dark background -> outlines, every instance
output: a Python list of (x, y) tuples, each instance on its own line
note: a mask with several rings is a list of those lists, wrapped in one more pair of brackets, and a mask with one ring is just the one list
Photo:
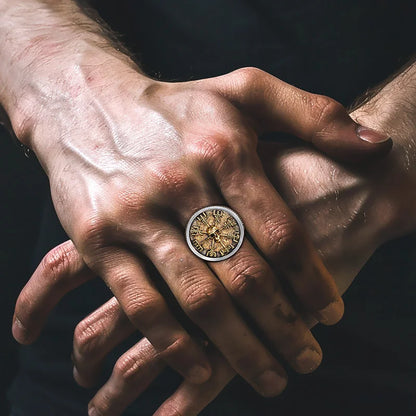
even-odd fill
[(47, 180), (34, 158), (27, 159), (18, 144), (14, 142), (5, 130), (0, 127), (0, 228), (1, 232), (0, 245), (0, 277), (1, 281), (0, 302), (0, 415), (6, 415), (6, 406), (5, 391), (15, 371), (17, 345), (11, 334), (12, 315), (15, 301), (21, 288), (30, 275), (30, 259), (40, 223), (39, 221), (43, 197), (47, 189)]
[[(125, 43), (137, 53), (148, 74), (165, 79), (183, 80), (215, 75), (243, 66), (258, 66), (306, 89), (333, 96), (346, 105), (369, 87), (375, 85), (404, 64), (414, 50), (414, 6), (409, 2), (369, 1), (349, 1), (348, 11), (344, 11), (343, 2), (280, 2), (279, 19), (268, 9), (272, 3), (264, 0), (240, 2), (250, 4), (246, 12), (266, 23), (259, 28), (251, 19), (253, 31), (244, 39), (232, 38), (235, 34), (213, 29), (218, 21), (231, 19), (233, 15), (233, 1), (211, 0), (209, 10), (217, 10), (216, 14), (207, 13), (205, 2), (177, 1), (167, 2), (152, 0), (140, 2), (140, 13), (130, 12), (138, 7), (134, 1), (122, 0), (117, 2), (117, 11), (112, 1), (99, 1), (99, 9), (104, 18), (124, 36)], [(399, 399), (403, 395), (403, 407), (396, 411), (403, 416), (407, 409), (414, 408), (416, 363), (413, 352), (416, 345), (416, 277), (415, 258), (416, 236), (412, 235), (386, 245), (374, 255), (346, 295), (346, 314), (344, 320), (334, 328), (319, 328), (318, 339), (326, 348), (325, 363), (312, 384), (308, 377), (303, 377), (296, 388), (302, 390), (305, 403), (325, 386), (331, 395), (341, 394), (339, 400), (343, 401), (342, 391), (349, 379), (351, 393), (363, 401), (379, 402), (379, 414), (393, 414), (394, 406), (390, 408), (388, 397), (394, 392)], [(0, 274), (2, 285), (0, 292), (0, 415), (6, 414), (4, 393), (16, 369), (16, 345), (11, 336), (10, 328), (14, 303), (19, 291), (33, 269), (32, 252), (38, 233), (44, 198), (47, 191), (47, 181), (33, 157), (26, 159), (20, 147), (0, 128)], [(286, 403), (288, 414), (302, 405), (293, 393)], [(338, 386), (334, 374), (328, 376), (328, 371), (341, 372), (344, 379)], [(297, 13), (300, 21), (310, 23), (296, 26), (284, 22), (294, 22), (293, 13)], [(253, 394), (235, 387), (236, 403), (240, 394)], [(356, 406), (348, 410), (348, 403), (342, 402), (344, 411), (356, 412)], [(264, 54), (275, 56), (274, 61), (264, 62)], [(186, 18), (177, 10), (179, 6), (187, 10)], [(325, 31), (321, 30), (322, 21), (327, 25)], [(204, 35), (202, 28), (208, 28), (210, 32)], [(331, 385), (326, 385), (324, 380), (331, 380)], [(337, 16), (328, 20), (328, 15)]]

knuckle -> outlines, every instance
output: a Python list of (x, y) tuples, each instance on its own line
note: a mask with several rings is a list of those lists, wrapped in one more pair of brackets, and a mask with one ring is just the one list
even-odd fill
[(88, 248), (91, 249), (98, 248), (105, 245), (105, 242), (108, 238), (111, 233), (113, 226), (112, 222), (106, 217), (97, 215), (89, 218), (80, 222), (79, 231), (78, 236), (79, 236), (81, 251), (87, 251), (84, 249)]
[(180, 405), (172, 400), (170, 401), (168, 403), (168, 401), (163, 404), (163, 411), (167, 414), (171, 416), (185, 416), (187, 415), (178, 409), (178, 406)]
[(219, 158), (226, 157), (233, 151), (233, 147), (231, 141), (227, 140), (222, 134), (216, 134), (206, 138), (205, 146), (202, 147), (205, 158), (209, 160), (215, 160)]
[(190, 348), (193, 342), (191, 337), (187, 333), (177, 338), (172, 342), (162, 349), (159, 353), (160, 356), (165, 358), (167, 357), (171, 357), (175, 359), (180, 355), (184, 356), (189, 354)]
[(115, 377), (123, 383), (128, 384), (132, 382), (135, 378), (139, 372), (140, 368), (140, 362), (132, 352), (128, 352), (121, 357), (119, 359), (116, 363), (113, 370)]
[(187, 251), (184, 251), (183, 247), (179, 247), (175, 240), (171, 239), (171, 235), (165, 230), (157, 230), (149, 238), (146, 242), (147, 246), (157, 247), (157, 252), (155, 257), (155, 261), (160, 262), (164, 262), (169, 269), (170, 273), (175, 277), (181, 287), (198, 279), (201, 274), (201, 269), (199, 264), (195, 257)]
[(243, 300), (250, 296), (250, 297), (255, 293), (264, 292), (267, 287), (267, 272), (261, 264), (253, 258), (248, 258), (242, 262), (238, 262), (229, 269), (232, 274), (232, 278), (230, 282), (230, 286), (229, 291), (232, 297)]
[(76, 327), (74, 331), (74, 348), (80, 356), (84, 358), (88, 358), (95, 357), (99, 347), (100, 334), (96, 327), (90, 324), (89, 320), (82, 320)]
[(303, 244), (305, 240), (305, 234), (300, 224), (295, 221), (290, 220), (283, 222), (278, 222), (271, 220), (265, 222), (266, 232), (270, 239), (269, 248), (272, 255), (283, 261), (286, 259), (298, 256), (302, 249)]
[(236, 70), (231, 73), (235, 78), (242, 90), (245, 90), (251, 88), (255, 85), (261, 80), (263, 79), (266, 73), (262, 70), (258, 68), (254, 67), (244, 67)]
[(59, 281), (59, 277), (60, 278), (66, 275), (69, 271), (73, 257), (75, 253), (75, 249), (71, 242), (66, 242), (50, 250), (41, 261), (41, 267), (47, 277), (52, 281)]
[(113, 373), (110, 379), (98, 392), (91, 401), (89, 407), (94, 407), (95, 411), (94, 415), (101, 416), (111, 416), (120, 415), (124, 409), (125, 405), (125, 398), (122, 391), (120, 391), (120, 387), (118, 383), (117, 386), (115, 383), (111, 382), (111, 378), (117, 375), (113, 368)]
[(240, 138), (236, 138), (236, 132), (223, 132), (205, 138), (200, 144), (198, 155), (200, 163), (205, 164), (216, 170), (220, 170), (226, 168), (233, 171), (236, 166), (240, 166), (249, 162), (249, 156), (245, 146), (243, 145), (244, 141)]
[(317, 124), (319, 130), (324, 130), (326, 126), (330, 125), (333, 121), (336, 118), (342, 114), (345, 114), (345, 110), (343, 106), (335, 100), (329, 97), (321, 95), (313, 95), (313, 96), (310, 108), (312, 108), (312, 116)]
[(204, 321), (215, 316), (219, 310), (221, 310), (225, 302), (225, 295), (223, 289), (217, 284), (211, 283), (197, 288), (190, 286), (185, 293), (184, 308), (190, 318), (197, 321)]
[(95, 409), (95, 416), (111, 416), (115, 414), (113, 410), (115, 406), (114, 403), (115, 401), (114, 397), (117, 393), (114, 388), (107, 388), (102, 390), (99, 394), (99, 398), (95, 397), (91, 403)]
[(125, 311), (130, 320), (140, 329), (143, 329), (151, 326), (159, 320), (165, 309), (163, 299), (154, 295), (150, 295), (143, 292), (138, 296), (136, 292), (132, 297), (131, 295), (125, 307)]
[(166, 237), (166, 233), (164, 229), (160, 231), (154, 234), (155, 239), (151, 239), (151, 244), (157, 244), (157, 240), (159, 242), (157, 254), (158, 254), (158, 259), (175, 259), (179, 258), (182, 264), (185, 259), (181, 255), (176, 244), (172, 241), (169, 241)]

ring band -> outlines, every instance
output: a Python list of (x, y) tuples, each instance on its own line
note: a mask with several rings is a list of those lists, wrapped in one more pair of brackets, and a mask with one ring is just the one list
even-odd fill
[(209, 206), (199, 210), (193, 214), (188, 223), (186, 229), (186, 239), (189, 247), (194, 254), (204, 260), (209, 261), (221, 261), (229, 258), (237, 252), (243, 243), (244, 235), (244, 226), (240, 216), (228, 207), (220, 206)]

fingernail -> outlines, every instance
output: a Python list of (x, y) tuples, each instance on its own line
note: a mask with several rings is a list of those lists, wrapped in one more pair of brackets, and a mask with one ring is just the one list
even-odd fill
[(96, 409), (96, 408), (92, 406), (92, 407), (89, 408), (88, 412), (88, 416), (100, 416), (99, 413)]
[(28, 337), (28, 333), (26, 329), (21, 322), (16, 316), (15, 318), (12, 327), (12, 332), (15, 339), (20, 343), (26, 343), (29, 341)]
[(365, 141), (370, 143), (377, 144), (385, 142), (392, 138), (390, 138), (390, 136), (383, 133), (381, 133), (370, 128), (359, 125), (358, 125), (356, 129), (357, 136), (361, 139)]
[(211, 374), (211, 370), (210, 367), (205, 367), (201, 365), (195, 365), (189, 370), (187, 379), (192, 383), (199, 384), (206, 382), (209, 378)]
[(296, 371), (297, 371), (303, 374), (311, 373), (320, 365), (322, 358), (321, 354), (317, 351), (309, 347), (305, 347), (301, 352), (296, 358)]
[(267, 397), (271, 397), (279, 395), (285, 388), (287, 383), (286, 379), (281, 376), (276, 372), (272, 370), (266, 370), (257, 378), (256, 382), (259, 391), (263, 396)]
[(344, 306), (343, 302), (341, 298), (331, 303), (321, 310), (314, 314), (316, 318), (321, 323), (326, 325), (330, 325), (334, 324), (339, 321), (342, 317), (344, 310)]

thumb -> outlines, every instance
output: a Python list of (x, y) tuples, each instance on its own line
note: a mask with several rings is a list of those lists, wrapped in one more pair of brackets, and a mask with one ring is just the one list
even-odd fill
[(346, 109), (339, 103), (331, 98), (321, 95), (309, 93), (284, 82), (277, 78), (261, 70), (254, 68), (243, 68), (226, 75), (215, 78), (215, 88), (254, 121), (254, 126), (258, 133), (276, 131), (289, 133), (311, 143), (317, 148), (337, 160), (352, 162), (356, 162), (382, 156), (390, 151), (393, 143), (389, 136), (358, 124), (349, 116)]

